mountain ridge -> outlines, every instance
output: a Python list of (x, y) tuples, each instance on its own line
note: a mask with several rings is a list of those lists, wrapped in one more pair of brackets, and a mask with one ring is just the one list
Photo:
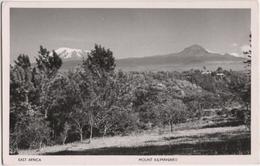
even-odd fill
[[(171, 70), (188, 69), (192, 68), (196, 66), (196, 68), (201, 68), (204, 66), (215, 66), (227, 67), (231, 69), (234, 68), (231, 66), (229, 67), (230, 64), (235, 65), (235, 68), (242, 70), (242, 64), (245, 58), (241, 57), (237, 57), (227, 53), (223, 54), (213, 53), (207, 50), (198, 44), (194, 44), (176, 53), (171, 53), (167, 54), (150, 56), (144, 57), (133, 57), (121, 59), (116, 59), (116, 65), (118, 69), (126, 70), (130, 70), (132, 71), (141, 69), (142, 70), (160, 70), (166, 66), (167, 66), (167, 70)], [(65, 53), (61, 51), (60, 55), (64, 61), (63, 69), (69, 68), (73, 68), (73, 66), (80, 64), (83, 57), (87, 56), (88, 50), (71, 49)], [(78, 53), (82, 55), (74, 56), (65, 54), (68, 52), (74, 54)]]
[(240, 57), (236, 57), (227, 53), (225, 54), (212, 53), (208, 51), (204, 48), (198, 45), (194, 45), (185, 48), (181, 51), (176, 53), (172, 53), (168, 54), (151, 56), (145, 57), (140, 57), (136, 58), (136, 57), (124, 59), (119, 59), (118, 62), (122, 64), (118, 64), (120, 65), (132, 64), (133, 65), (135, 63), (141, 65), (150, 64), (148, 65), (155, 64), (183, 64), (200, 63), (214, 61), (240, 61), (244, 59), (245, 58)]

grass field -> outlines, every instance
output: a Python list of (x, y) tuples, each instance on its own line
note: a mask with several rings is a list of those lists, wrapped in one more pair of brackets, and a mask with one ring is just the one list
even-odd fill
[(90, 144), (87, 139), (82, 142), (76, 142), (64, 145), (57, 145), (43, 148), (40, 150), (30, 150), (20, 151), (19, 154), (28, 155), (38, 154), (39, 155), (171, 155), (175, 154), (182, 155), (197, 155), (201, 154), (206, 155), (235, 154), (250, 154), (250, 133), (244, 125), (220, 127), (211, 127), (207, 124), (191, 122), (175, 126), (175, 130), (171, 132), (167, 129), (155, 129), (141, 133), (127, 136), (119, 136), (100, 138), (94, 138)]

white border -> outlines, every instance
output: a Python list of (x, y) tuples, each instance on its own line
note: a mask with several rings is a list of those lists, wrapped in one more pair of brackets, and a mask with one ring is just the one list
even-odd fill
[[(72, 165), (79, 164), (89, 165), (98, 164), (130, 164), (204, 164), (208, 163), (215, 164), (245, 164), (243, 163), (252, 164), (257, 163), (259, 159), (259, 151), (260, 147), (259, 140), (259, 133), (258, 129), (259, 123), (259, 113), (257, 108), (260, 108), (259, 96), (260, 92), (259, 87), (259, 73), (260, 73), (258, 52), (259, 54), (258, 25), (258, 6), (257, 1), (249, 0), (213, 0), (209, 1), (201, 0), (191, 1), (193, 0), (177, 1), (172, 1), (168, 0), (160, 1), (137, 0), (133, 1), (128, 0), (126, 1), (95, 1), (75, 1), (74, 2), (68, 1), (59, 2), (59, 1), (54, 2), (48, 1), (31, 1), (3, 2), (2, 7), (2, 19), (3, 23), (2, 34), (3, 39), (2, 48), (3, 53), (2, 55), (3, 69), (2, 73), (3, 83), (3, 129), (3, 160), (4, 164), (12, 165), (17, 164), (28, 164), (32, 165), (37, 164), (61, 164), (63, 165), (68, 164)], [(192, 155), (185, 155), (162, 156), (160, 157), (169, 158), (173, 157), (178, 159), (178, 161), (172, 162), (142, 162), (138, 161), (138, 158), (145, 157), (147, 158), (148, 156), (129, 156), (125, 155), (121, 156), (89, 156), (85, 155), (77, 156), (30, 156), (40, 158), (42, 162), (19, 162), (18, 159), (24, 157), (28, 158), (28, 156), (20, 156), (22, 155), (15, 156), (9, 155), (9, 85), (10, 43), (10, 8), (251, 8), (252, 51), (252, 77), (252, 107), (251, 118), (252, 116), (251, 125), (252, 126), (251, 133), (251, 155), (220, 155), (214, 156)], [(155, 158), (161, 156), (150, 156)]]

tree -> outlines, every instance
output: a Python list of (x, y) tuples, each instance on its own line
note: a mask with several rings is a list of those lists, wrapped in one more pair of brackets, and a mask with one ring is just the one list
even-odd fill
[[(37, 67), (36, 65), (35, 73), (37, 73), (38, 77), (38, 82), (39, 86), (38, 88), (39, 90), (41, 103), (44, 103), (45, 98), (47, 98), (46, 94), (48, 82), (56, 75), (59, 69), (62, 65), (62, 61), (55, 51), (52, 51), (52, 54), (45, 48), (42, 46), (40, 46), (40, 49), (38, 53), (38, 57), (36, 59)], [(45, 118), (47, 118), (48, 114), (48, 105), (47, 108), (43, 106), (41, 110), (44, 112)]]
[(244, 115), (242, 119), (247, 127), (250, 129), (251, 113), (251, 108), (250, 110), (251, 104), (251, 58), (252, 54), (251, 47), (251, 34), (249, 35), (250, 49), (248, 50), (243, 52), (247, 59), (243, 62), (247, 65), (245, 66), (248, 71), (245, 75), (245, 73), (241, 73), (231, 72), (230, 79), (228, 86), (231, 92), (235, 94), (240, 100), (244, 106), (246, 108), (242, 111)]
[(68, 134), (71, 129), (71, 125), (67, 122), (65, 122), (64, 127), (62, 134), (61, 134), (63, 138), (62, 142), (63, 146), (66, 142), (68, 135)]
[(99, 77), (101, 77), (100, 72), (105, 71), (105, 72), (109, 72), (114, 71), (116, 65), (115, 63), (115, 59), (114, 59), (112, 51), (111, 51), (108, 49), (106, 49), (100, 45), (95, 44), (94, 49), (88, 54), (88, 58), (87, 59), (83, 61), (83, 65), (88, 67), (92, 72), (99, 75)]
[(66, 136), (64, 133), (66, 129), (65, 128), (65, 124), (70, 122), (69, 121), (69, 115), (73, 110), (74, 105), (75, 105), (79, 104), (79, 100), (77, 92), (74, 86), (71, 82), (71, 80), (67, 73), (58, 73), (51, 79), (47, 82), (46, 83), (44, 91), (45, 98), (41, 99), (42, 104), (42, 108), (46, 109), (48, 113), (48, 115), (46, 119), (50, 124), (51, 129), (52, 127), (51, 137), (53, 140), (57, 140), (57, 138), (61, 136), (61, 137)]
[[(17, 60), (15, 60), (14, 66), (11, 66), (10, 81), (10, 89), (11, 111), (10, 111), (11, 138), (15, 138), (17, 140), (12, 142), (16, 142), (17, 147), (22, 147), (27, 146), (32, 148), (34, 145), (40, 148), (43, 142), (48, 142), (49, 135), (50, 131), (49, 128), (49, 124), (43, 117), (47, 118), (48, 103), (44, 102), (47, 97), (45, 95), (47, 90), (46, 86), (51, 79), (57, 72), (62, 63), (58, 55), (54, 53), (51, 57), (48, 51), (41, 46), (40, 49), (38, 58), (36, 59), (37, 65), (32, 67), (30, 60), (28, 56), (23, 54), (18, 56)], [(35, 138), (32, 141), (31, 138)]]
[(173, 129), (173, 124), (177, 124), (185, 121), (186, 115), (186, 106), (181, 100), (177, 99), (170, 99), (172, 100), (168, 100), (164, 103), (159, 106), (161, 111), (161, 118), (163, 122), (164, 123), (168, 123), (170, 127), (170, 130), (172, 133)]
[(43, 46), (40, 46), (40, 49), (38, 53), (38, 58), (36, 58), (37, 66), (38, 70), (42, 72), (49, 78), (55, 74), (62, 65), (62, 61), (60, 57), (59, 57), (55, 51), (52, 51), (52, 55), (46, 48), (43, 48)]
[[(43, 144), (48, 144), (49, 140), (49, 133), (50, 131), (48, 125), (41, 114), (37, 114), (37, 112), (30, 112), (30, 114), (26, 114), (20, 115), (19, 121), (17, 121), (15, 128), (15, 132), (11, 133), (11, 138), (15, 139), (14, 143), (15, 143), (16, 148), (41, 148)], [(13, 142), (13, 140), (10, 141)]]
[[(82, 90), (79, 96), (85, 113), (87, 114), (89, 118), (90, 132), (89, 141), (91, 141), (93, 134), (93, 128), (97, 121), (98, 114), (103, 111), (109, 105), (108, 101), (106, 97), (108, 93), (110, 87), (114, 72), (115, 66), (115, 62), (113, 54), (110, 50), (103, 47), (99, 45), (95, 45), (94, 49), (88, 54), (88, 59), (84, 60), (82, 66), (83, 70), (80, 73), (82, 80), (81, 86), (78, 87)], [(84, 93), (83, 87), (89, 91)]]
[(90, 143), (93, 135), (93, 129), (94, 125), (95, 117), (94, 118), (96, 112), (95, 109), (95, 103), (97, 102), (98, 98), (98, 97), (95, 92), (96, 82), (93, 78), (93, 76), (91, 72), (88, 68), (83, 68), (82, 66), (78, 68), (73, 72), (69, 73), (68, 77), (69, 77), (71, 87), (77, 96), (78, 102), (77, 106), (72, 109), (72, 113), (70, 117), (76, 125), (77, 131), (79, 131), (80, 136), (83, 140), (83, 128), (87, 126), (89, 126), (90, 135), (89, 136)]
[(28, 56), (24, 54), (20, 54), (17, 58), (18, 59), (14, 61), (15, 65), (18, 66), (22, 67), (24, 69), (29, 69), (31, 66), (30, 60)]
[(100, 129), (103, 134), (103, 138), (105, 136), (108, 131), (111, 134), (115, 134), (120, 131), (122, 133), (126, 133), (135, 128), (132, 119), (135, 116), (132, 116), (132, 101), (134, 88), (132, 85), (132, 80), (130, 79), (128, 74), (121, 71), (119, 71), (112, 76), (114, 77), (110, 77), (108, 81), (107, 82), (108, 86), (106, 88), (107, 90), (104, 97), (101, 101), (99, 107), (100, 107), (96, 118), (96, 126)]
[(23, 95), (23, 98), (25, 98), (21, 100), (25, 101), (28, 105), (29, 101), (29, 92), (33, 90), (32, 75), (31, 64), (28, 56), (23, 54), (21, 56), (20, 54), (15, 62), (15, 66), (13, 68), (11, 65), (11, 92), (15, 93), (13, 88), (13, 85), (16, 85), (17, 88), (20, 88), (15, 90), (20, 91), (14, 95), (12, 95), (12, 97), (16, 97), (17, 94), (19, 97), (19, 94)]
[[(28, 56), (26, 55), (19, 55), (15, 61), (15, 62), (14, 66), (11, 66), (10, 75), (10, 138), (10, 142), (12, 142), (11, 146), (16, 151), (19, 146), (21, 140), (20, 140), (18, 128), (23, 125), (25, 120), (28, 116), (31, 105), (29, 101), (29, 94), (33, 90), (31, 80), (31, 64)], [(23, 134), (25, 133), (20, 133)]]
[(252, 37), (250, 33), (249, 38), (249, 42), (250, 44), (249, 45), (250, 49), (248, 50), (246, 50), (242, 53), (248, 58), (243, 62), (250, 67), (251, 67), (251, 61), (252, 49), (251, 51), (252, 46), (251, 42), (252, 40), (251, 39)]
[(135, 79), (136, 83), (135, 84), (139, 85), (134, 89), (133, 108), (136, 113), (138, 113), (139, 121), (139, 126), (144, 129), (146, 129), (152, 127), (151, 125), (155, 125), (158, 121), (158, 109), (155, 109), (155, 107), (159, 102), (159, 93), (161, 93), (154, 88), (151, 83), (149, 83), (141, 78), (141, 80)]
[(74, 111), (70, 112), (69, 118), (71, 122), (72, 126), (79, 135), (80, 137), (80, 141), (83, 141), (83, 131), (84, 133), (83, 129), (88, 125), (89, 119), (88, 115), (83, 111), (82, 107), (80, 107), (74, 106), (73, 110)]
[(11, 142), (15, 148), (24, 147), (32, 147), (34, 143), (40, 148), (42, 144), (43, 140), (48, 141), (46, 133), (48, 133), (49, 129), (47, 123), (42, 119), (42, 115), (39, 110), (39, 107), (35, 101), (35, 97), (36, 89), (33, 78), (35, 73), (33, 73), (29, 57), (26, 55), (19, 55), (16, 61), (14, 66), (11, 66), (10, 81), (10, 127), (11, 125), (10, 132), (10, 136)]
[(245, 114), (245, 123), (248, 127), (249, 128), (250, 128), (251, 118), (251, 109), (249, 108), (251, 105), (251, 64), (252, 48), (251, 39), (252, 37), (250, 33), (249, 37), (250, 49), (246, 51), (243, 52), (245, 56), (249, 57), (248, 58), (244, 63), (246, 64), (249, 69), (248, 74), (247, 72), (248, 80), (246, 84), (244, 89), (243, 90), (243, 96), (245, 103), (246, 101), (247, 107)]

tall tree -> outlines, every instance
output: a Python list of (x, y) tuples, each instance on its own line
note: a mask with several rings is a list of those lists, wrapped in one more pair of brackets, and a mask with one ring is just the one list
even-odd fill
[[(41, 99), (40, 97), (41, 103), (44, 103), (47, 97), (45, 92), (46, 92), (48, 87), (46, 86), (48, 85), (50, 80), (54, 78), (57, 73), (59, 68), (62, 66), (62, 61), (55, 51), (52, 51), (52, 54), (45, 48), (42, 46), (40, 46), (40, 49), (38, 53), (38, 57), (36, 59), (37, 64), (36, 69), (38, 70), (35, 70), (39, 77), (38, 83), (39, 85), (38, 90), (39, 88), (39, 92), (41, 95)], [(42, 110), (44, 113), (46, 119), (48, 115), (48, 105), (47, 108), (45, 103), (45, 107), (43, 104), (41, 111)]]
[[(81, 74), (83, 82), (81, 87), (88, 87), (83, 89), (89, 89), (88, 93), (80, 93), (81, 98), (81, 102), (83, 107), (87, 113), (89, 118), (90, 132), (89, 141), (93, 136), (93, 128), (97, 121), (98, 114), (103, 111), (104, 107), (104, 103), (106, 102), (106, 94), (110, 87), (110, 80), (113, 79), (114, 72), (115, 66), (115, 60), (112, 52), (108, 49), (106, 49), (100, 45), (96, 44), (93, 50), (88, 54), (88, 58), (84, 60), (82, 65), (83, 71)], [(91, 101), (90, 102), (89, 97), (91, 97)]]
[[(45, 138), (44, 132), (48, 132), (48, 128), (39, 111), (38, 106), (35, 102), (34, 94), (36, 93), (36, 89), (33, 78), (34, 76), (29, 57), (26, 55), (19, 55), (17, 59), (14, 66), (11, 66), (10, 81), (10, 132), (10, 142), (12, 143), (11, 147), (15, 147), (15, 148), (28, 146), (30, 147), (34, 144), (41, 148), (41, 144)], [(30, 133), (31, 134), (38, 137), (31, 137)], [(41, 123), (41, 125), (37, 126), (36, 123)]]

